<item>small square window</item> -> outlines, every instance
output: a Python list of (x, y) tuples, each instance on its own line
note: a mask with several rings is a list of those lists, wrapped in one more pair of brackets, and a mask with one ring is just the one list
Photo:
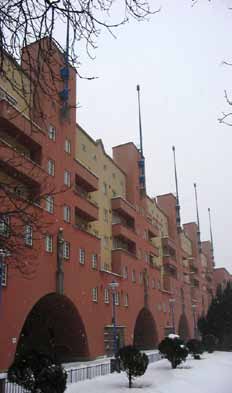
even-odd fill
[(82, 146), (82, 149), (85, 153), (86, 151), (86, 145), (84, 144), (80, 145)]
[(25, 245), (30, 246), (32, 246), (33, 242), (33, 231), (32, 226), (28, 225), (26, 225), (24, 229), (24, 239)]
[(53, 249), (53, 239), (52, 235), (48, 235), (50, 234), (46, 235), (45, 240), (45, 248), (46, 252), (51, 253), (52, 253)]
[(65, 170), (64, 173), (64, 184), (68, 187), (72, 186), (71, 185), (71, 173), (69, 171)]
[(97, 269), (97, 254), (92, 254), (92, 269)]
[(94, 288), (92, 288), (92, 301), (94, 302), (98, 302), (98, 288), (96, 287)]
[(66, 205), (63, 207), (64, 221), (69, 222), (70, 222), (71, 216), (71, 208), (68, 206)]
[(66, 153), (71, 154), (71, 141), (70, 140), (66, 138), (65, 141), (65, 151)]
[(54, 212), (54, 198), (52, 196), (48, 195), (46, 198), (46, 202), (45, 209), (47, 212), (52, 213)]
[(10, 235), (10, 217), (7, 215), (1, 215), (0, 218), (0, 235), (5, 237), (9, 237)]
[(53, 125), (49, 125), (48, 130), (48, 135), (49, 139), (55, 141), (56, 139), (56, 130), (54, 126)]
[(64, 241), (63, 246), (63, 255), (64, 259), (68, 260), (69, 258), (70, 260), (70, 243), (68, 241)]
[(55, 174), (55, 162), (53, 160), (49, 159), (48, 162), (48, 173), (50, 176), (54, 176)]
[(110, 289), (106, 288), (104, 290), (104, 303), (109, 304), (110, 300), (109, 294), (109, 290)]
[(127, 266), (124, 266), (123, 271), (123, 277), (124, 279), (128, 279), (128, 270)]
[(85, 262), (85, 249), (81, 248), (80, 247), (79, 254), (79, 260), (80, 264), (84, 264)]
[(5, 287), (7, 286), (7, 272), (8, 274), (7, 268), (7, 264), (3, 263), (2, 264), (2, 270), (1, 279), (2, 277), (1, 281), (1, 285)]

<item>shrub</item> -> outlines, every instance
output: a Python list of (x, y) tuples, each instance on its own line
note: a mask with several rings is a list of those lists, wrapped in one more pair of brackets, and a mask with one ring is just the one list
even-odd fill
[(207, 353), (213, 353), (215, 349), (217, 341), (217, 340), (215, 336), (211, 334), (210, 334), (203, 336), (203, 345), (205, 350), (209, 352)]
[(31, 392), (52, 393), (63, 393), (66, 388), (66, 384), (67, 374), (63, 367), (58, 362), (54, 362), (52, 358), (45, 354), (34, 351), (26, 354), (22, 354), (16, 357), (13, 363), (8, 371), (8, 380), (21, 386), (25, 389)]
[(185, 361), (187, 356), (188, 356), (188, 351), (183, 342), (177, 335), (171, 335), (162, 340), (158, 347), (158, 348), (160, 352), (165, 358), (169, 360), (171, 364), (173, 369), (175, 369), (181, 362)]
[(146, 354), (139, 351), (136, 347), (129, 345), (130, 346), (125, 346), (120, 349), (118, 353), (118, 357), (119, 357), (122, 368), (126, 373), (128, 377), (129, 383), (129, 388), (133, 387), (132, 386), (132, 381), (134, 377), (141, 376), (144, 374), (147, 368), (148, 364), (148, 358)]
[(195, 339), (191, 339), (187, 342), (186, 346), (189, 352), (193, 357), (195, 359), (199, 360), (200, 358), (200, 356), (203, 352), (202, 342), (199, 340)]

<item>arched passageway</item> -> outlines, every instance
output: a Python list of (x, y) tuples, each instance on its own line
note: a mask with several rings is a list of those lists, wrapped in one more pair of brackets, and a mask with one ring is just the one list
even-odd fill
[(144, 349), (144, 350), (156, 348), (158, 344), (158, 339), (156, 325), (153, 317), (151, 313), (148, 309), (144, 308), (143, 308), (138, 315), (138, 316), (136, 320), (134, 331), (134, 345), (139, 349)]
[(28, 315), (23, 326), (17, 348), (17, 353), (21, 353), (25, 351), (34, 350), (40, 351), (51, 354), (58, 360), (62, 362), (68, 362), (81, 359), (87, 359), (89, 354), (87, 338), (84, 325), (80, 316), (74, 304), (66, 297), (58, 294), (52, 293), (41, 298), (34, 306)]
[(185, 314), (182, 314), (180, 318), (178, 330), (178, 333), (181, 339), (185, 341), (189, 339), (190, 337), (190, 333), (187, 318)]

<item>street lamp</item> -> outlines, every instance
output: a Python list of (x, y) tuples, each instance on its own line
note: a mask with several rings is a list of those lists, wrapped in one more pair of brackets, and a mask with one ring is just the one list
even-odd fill
[(196, 304), (192, 304), (193, 315), (194, 329), (194, 338), (197, 338), (197, 333), (196, 318)]
[(174, 306), (175, 300), (174, 298), (170, 298), (169, 300), (170, 308), (171, 312), (172, 322), (173, 333), (175, 334), (175, 325), (174, 310)]
[(116, 297), (116, 290), (119, 285), (119, 283), (118, 283), (113, 280), (112, 282), (108, 284), (108, 287), (111, 289), (112, 293), (112, 315), (113, 333), (113, 349), (114, 357), (116, 357), (117, 351), (117, 338), (116, 319), (116, 301), (115, 303)]

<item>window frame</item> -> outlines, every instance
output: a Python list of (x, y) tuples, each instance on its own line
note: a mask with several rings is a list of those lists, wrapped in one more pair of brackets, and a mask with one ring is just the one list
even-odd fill
[(48, 159), (47, 165), (47, 169), (48, 175), (55, 177), (53, 176), (55, 176), (55, 161), (51, 159)]
[(48, 253), (52, 253), (53, 251), (53, 236), (50, 234), (46, 234), (45, 239), (45, 251)]
[(65, 260), (69, 260), (70, 258), (71, 250), (71, 246), (69, 241), (64, 240), (63, 245), (63, 257)]
[(71, 207), (67, 205), (64, 205), (63, 208), (63, 218), (65, 222), (70, 223), (71, 221)]
[(91, 266), (93, 270), (97, 270), (98, 266), (98, 255), (95, 253), (92, 254), (91, 262)]
[(71, 172), (65, 169), (64, 172), (64, 185), (70, 188), (71, 186)]
[(65, 137), (64, 149), (65, 153), (70, 154), (71, 154), (71, 143), (70, 139), (66, 138)]
[(33, 229), (32, 225), (28, 224), (27, 223), (24, 227), (24, 245), (30, 247), (34, 246), (33, 245)]
[[(0, 217), (0, 236), (2, 236), (6, 238), (9, 238), (10, 234), (10, 216), (6, 214), (1, 214)], [(2, 231), (1, 229), (2, 226)]]
[(47, 195), (46, 199), (45, 200), (45, 209), (48, 213), (53, 214), (54, 212), (54, 197), (50, 195)]
[(6, 263), (2, 263), (1, 281), (1, 287), (5, 287), (7, 286), (8, 272), (8, 265)]
[(96, 303), (98, 303), (98, 287), (93, 287), (92, 290), (92, 301)]
[(86, 254), (85, 249), (80, 247), (79, 250), (79, 262), (82, 266), (83, 265), (85, 264), (85, 260)]
[(56, 128), (51, 124), (49, 124), (48, 129), (48, 136), (49, 140), (51, 140), (55, 142), (56, 140)]

